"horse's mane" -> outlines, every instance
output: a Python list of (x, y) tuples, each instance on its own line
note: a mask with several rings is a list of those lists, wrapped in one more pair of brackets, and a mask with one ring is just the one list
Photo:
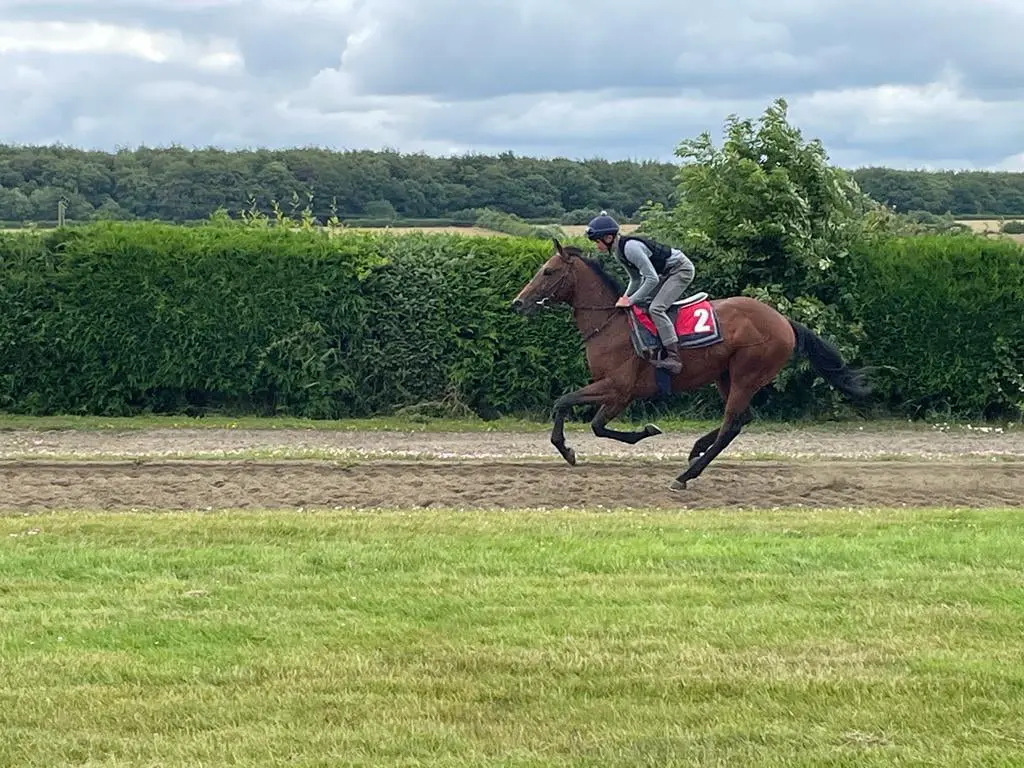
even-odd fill
[[(607, 272), (605, 268), (598, 260), (591, 258), (587, 258), (580, 256), (582, 262), (588, 266), (608, 289), (614, 293), (616, 297), (621, 296), (623, 292), (623, 288), (619, 282), (611, 275)], [(570, 249), (567, 246), (566, 250)]]

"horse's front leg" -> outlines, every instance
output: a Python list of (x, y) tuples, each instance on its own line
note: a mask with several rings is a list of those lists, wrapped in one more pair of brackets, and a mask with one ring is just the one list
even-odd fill
[(589, 403), (599, 403), (603, 405), (617, 401), (619, 397), (616, 386), (611, 378), (605, 378), (558, 398), (553, 407), (553, 426), (551, 434), (551, 442), (567, 462), (571, 465), (576, 465), (576, 458), (575, 451), (570, 447), (566, 445), (564, 431), (565, 418), (574, 406)]

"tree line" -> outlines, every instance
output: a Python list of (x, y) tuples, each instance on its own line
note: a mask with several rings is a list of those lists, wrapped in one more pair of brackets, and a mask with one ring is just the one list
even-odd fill
[(451, 218), (474, 222), (480, 209), (494, 209), (529, 219), (575, 223), (605, 208), (627, 219), (648, 200), (669, 201), (675, 167), (667, 163), (593, 160), (542, 160), (505, 153), (496, 156), (474, 155), (444, 158), (390, 151), (331, 151), (319, 149), (228, 151), (216, 149), (146, 148), (108, 153), (57, 147), (0, 147), (0, 221), (54, 220), (59, 199), (66, 199), (68, 219), (156, 219), (173, 222), (202, 220), (221, 207), (234, 214), (246, 210), (269, 213), (275, 201), (286, 213), (307, 207), (321, 222), (334, 215), (344, 218)]
[(875, 200), (884, 203), (900, 213), (920, 211), (938, 215), (949, 213), (955, 216), (1007, 216), (1020, 217), (1024, 212), (1024, 172), (952, 171), (904, 171), (878, 167), (871, 167), (856, 170), (853, 175), (863, 191)]
[[(181, 147), (126, 149), (111, 153), (56, 146), (0, 146), (0, 222), (54, 222), (60, 200), (64, 200), (68, 220), (149, 219), (177, 222), (202, 220), (221, 207), (234, 214), (244, 210), (269, 213), (275, 203), (286, 212), (307, 208), (321, 222), (335, 214), (343, 219), (445, 219), (466, 224), (476, 221), (480, 209), (492, 209), (530, 220), (582, 224), (602, 208), (630, 221), (647, 202), (672, 204), (680, 165), (668, 162), (549, 159), (516, 156), (512, 153), (442, 157), (386, 151), (335, 151), (311, 148), (280, 150), (227, 151), (213, 148), (190, 150)], [(902, 171), (885, 168), (863, 168), (851, 173), (866, 194), (900, 212), (923, 211), (934, 214), (1010, 216), (1024, 214), (1024, 173)]]

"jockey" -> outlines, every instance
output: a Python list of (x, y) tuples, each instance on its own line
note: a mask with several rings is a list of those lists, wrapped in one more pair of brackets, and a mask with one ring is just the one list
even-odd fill
[(678, 339), (672, 322), (667, 313), (670, 306), (681, 298), (694, 278), (695, 268), (690, 259), (680, 250), (640, 236), (619, 234), (619, 224), (603, 210), (600, 215), (590, 221), (585, 233), (587, 238), (595, 243), (599, 250), (612, 253), (627, 271), (629, 282), (624, 295), (615, 303), (617, 307), (639, 306), (646, 309), (658, 331), (659, 337), (666, 351), (666, 358), (660, 365), (676, 375), (683, 369), (679, 358)]

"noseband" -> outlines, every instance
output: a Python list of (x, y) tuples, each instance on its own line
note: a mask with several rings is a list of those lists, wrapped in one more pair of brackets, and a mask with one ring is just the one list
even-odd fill
[[(613, 305), (597, 306), (588, 306), (572, 305), (574, 317), (578, 311), (602, 311), (609, 312), (608, 317), (597, 327), (583, 336), (584, 344), (601, 332), (615, 318), (616, 314), (614, 310), (622, 309)], [(570, 267), (566, 273), (559, 279), (545, 296), (535, 302), (540, 309), (556, 309), (548, 303), (570, 277), (572, 278), (572, 295), (576, 295), (576, 275), (575, 268)]]

